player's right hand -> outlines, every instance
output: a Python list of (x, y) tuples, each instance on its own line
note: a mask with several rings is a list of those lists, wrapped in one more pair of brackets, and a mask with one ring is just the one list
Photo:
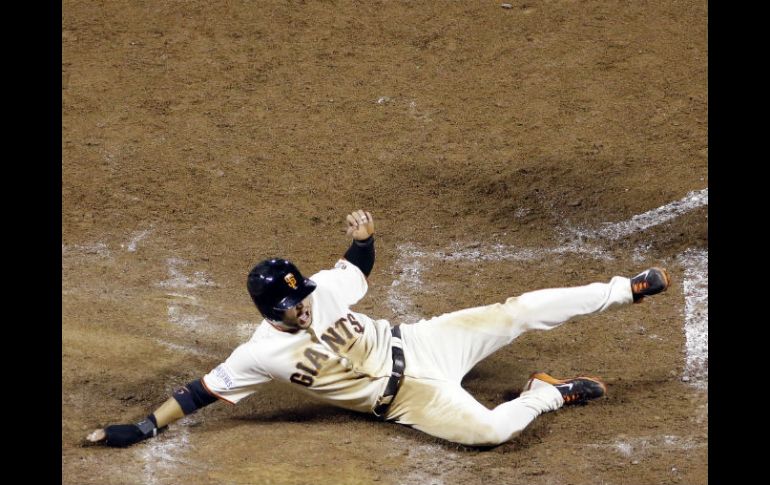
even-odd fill
[(347, 235), (352, 236), (355, 240), (362, 241), (367, 239), (374, 234), (374, 223), (370, 212), (365, 212), (362, 210), (357, 210), (346, 216), (348, 226), (347, 231)]

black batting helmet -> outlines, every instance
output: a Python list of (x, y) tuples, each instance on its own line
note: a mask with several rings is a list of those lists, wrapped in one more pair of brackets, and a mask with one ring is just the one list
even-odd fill
[(262, 315), (266, 318), (277, 321), (281, 321), (286, 310), (296, 305), (316, 289), (316, 283), (302, 276), (297, 267), (286, 259), (273, 258), (261, 262), (254, 267), (248, 275), (247, 286), (250, 296)]

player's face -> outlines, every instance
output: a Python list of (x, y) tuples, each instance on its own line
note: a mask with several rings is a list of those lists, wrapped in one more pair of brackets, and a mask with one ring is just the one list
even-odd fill
[(308, 328), (312, 322), (312, 307), (311, 298), (309, 295), (301, 302), (285, 311), (284, 317), (282, 321), (286, 325), (297, 328), (304, 329)]

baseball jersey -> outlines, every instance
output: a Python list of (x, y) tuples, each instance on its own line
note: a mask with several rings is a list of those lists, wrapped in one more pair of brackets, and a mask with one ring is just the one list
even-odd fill
[(385, 320), (374, 320), (363, 314), (349, 310), (366, 294), (368, 286), (365, 276), (357, 266), (341, 258), (333, 269), (320, 271), (309, 278), (318, 285), (310, 296), (312, 304), (312, 322), (309, 328), (292, 333), (278, 330), (265, 319), (261, 322), (249, 341), (238, 346), (227, 359), (203, 377), (203, 383), (212, 394), (233, 404), (255, 392), (258, 385), (273, 380), (288, 383), (294, 387), (340, 407), (362, 412), (370, 412), (386, 386), (392, 366), (390, 323)]

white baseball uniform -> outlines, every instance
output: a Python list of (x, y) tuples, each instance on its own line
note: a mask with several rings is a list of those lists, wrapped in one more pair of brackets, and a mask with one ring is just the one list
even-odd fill
[(542, 412), (555, 410), (563, 405), (562, 395), (554, 386), (538, 380), (518, 397), (491, 410), (474, 399), (460, 384), (462, 377), (480, 361), (528, 330), (549, 330), (574, 317), (601, 311), (633, 300), (629, 278), (616, 276), (607, 283), (594, 283), (580, 287), (547, 289), (528, 292), (500, 303), (457, 311), (412, 324), (401, 325), (401, 341), (391, 335), (389, 321), (374, 319), (349, 309), (364, 296), (368, 288), (365, 276), (356, 265), (341, 258), (333, 269), (321, 271), (310, 277), (318, 286), (312, 294), (312, 322), (309, 328), (292, 333), (280, 331), (264, 319), (249, 341), (236, 348), (226, 361), (204, 376), (203, 383), (212, 394), (233, 404), (256, 391), (259, 385), (272, 379), (284, 382), (337, 406), (366, 413), (372, 412), (391, 375), (393, 344), (402, 346), (406, 364), (400, 389), (384, 417), (441, 438), (468, 445), (495, 445), (515, 437)]

